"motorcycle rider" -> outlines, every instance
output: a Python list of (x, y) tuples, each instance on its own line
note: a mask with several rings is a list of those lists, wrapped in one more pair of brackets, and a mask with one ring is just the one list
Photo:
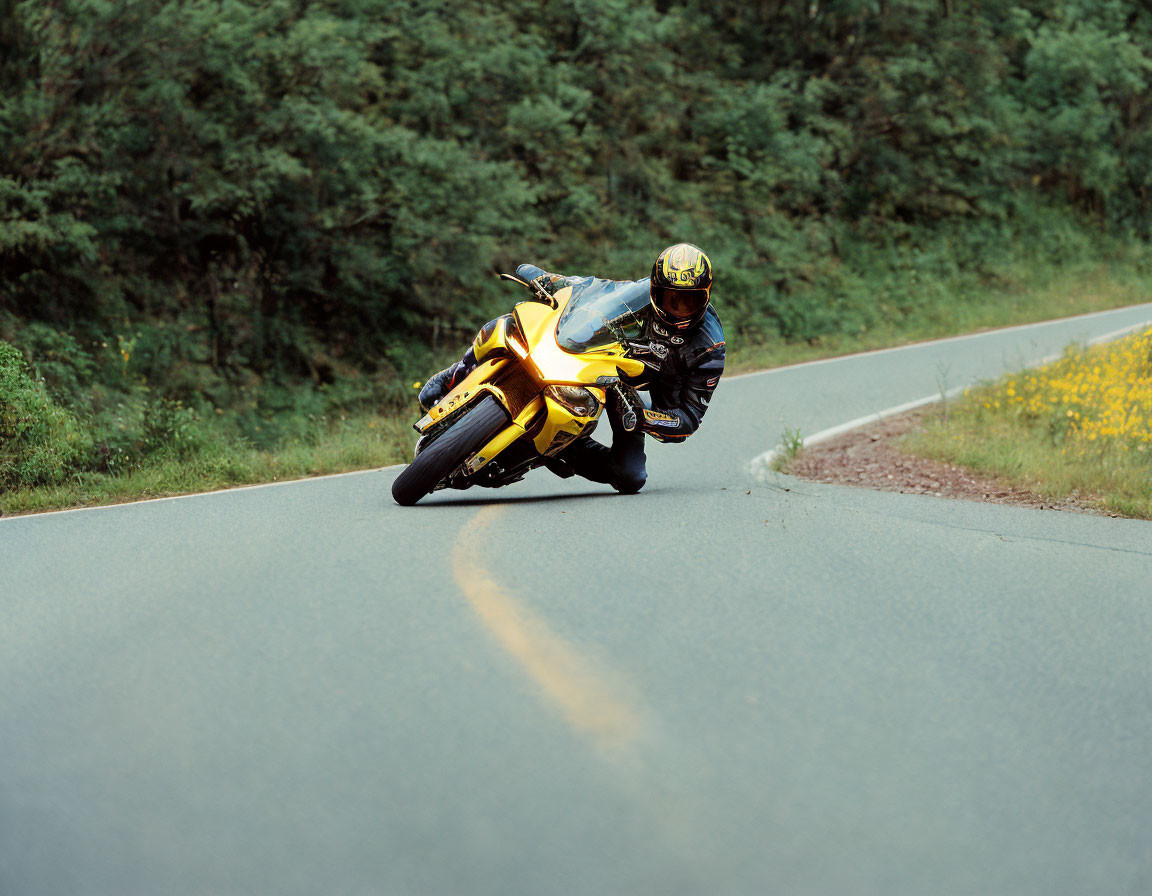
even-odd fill
[[(643, 322), (640, 339), (629, 343), (631, 356), (645, 363), (646, 374), (629, 382), (629, 386), (649, 391), (652, 406), (646, 409), (638, 400), (630, 403), (639, 420), (633, 430), (625, 429), (628, 407), (616, 390), (610, 390), (607, 412), (613, 436), (611, 448), (589, 439), (578, 440), (544, 464), (553, 472), (565, 478), (577, 474), (592, 481), (610, 484), (620, 493), (636, 493), (646, 481), (644, 434), (665, 442), (682, 442), (698, 428), (725, 366), (725, 338), (720, 319), (711, 304), (712, 266), (706, 254), (693, 244), (681, 243), (666, 248), (655, 260), (649, 280), (650, 304), (639, 314)], [(472, 346), (460, 361), (430, 378), (417, 396), (423, 409), (428, 410), (478, 366)], [(532, 264), (521, 264), (516, 272), (521, 279), (537, 283), (551, 293), (564, 286), (605, 282), (592, 277), (572, 277), (549, 273)], [(483, 342), (499, 322), (500, 317), (484, 325), (474, 345)]]

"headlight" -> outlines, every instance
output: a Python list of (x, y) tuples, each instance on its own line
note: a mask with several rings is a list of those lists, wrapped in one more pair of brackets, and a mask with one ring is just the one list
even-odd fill
[(574, 414), (581, 417), (591, 417), (599, 407), (599, 403), (594, 395), (585, 387), (552, 385), (547, 388), (546, 393)]

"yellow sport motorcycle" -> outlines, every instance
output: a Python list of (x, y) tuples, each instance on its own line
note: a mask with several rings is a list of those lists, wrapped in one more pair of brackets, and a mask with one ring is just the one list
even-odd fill
[(499, 487), (516, 481), (579, 439), (589, 438), (605, 406), (609, 390), (617, 390), (624, 405), (623, 424), (627, 430), (636, 427), (638, 403), (621, 381), (645, 373), (644, 362), (628, 356), (630, 340), (639, 339), (642, 323), (639, 314), (651, 303), (646, 282), (634, 283), (586, 279), (561, 288), (552, 295), (537, 282), (529, 283), (506, 273), (502, 277), (527, 287), (533, 295), (479, 334), (472, 348), (479, 365), (414, 425), (420, 435), (414, 460), (393, 480), (392, 495), (399, 505), (412, 505), (431, 492), (444, 488)]

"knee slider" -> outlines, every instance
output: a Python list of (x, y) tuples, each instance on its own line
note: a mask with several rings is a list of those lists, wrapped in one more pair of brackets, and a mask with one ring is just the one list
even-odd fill
[(643, 487), (646, 481), (646, 473), (641, 472), (637, 473), (617, 473), (612, 484), (617, 491), (623, 494), (634, 494), (639, 492)]

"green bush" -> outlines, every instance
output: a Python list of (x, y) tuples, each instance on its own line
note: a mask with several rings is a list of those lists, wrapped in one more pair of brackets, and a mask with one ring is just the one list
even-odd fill
[(29, 358), (29, 364), (37, 379), (42, 378), (53, 400), (64, 405), (75, 407), (86, 402), (88, 388), (96, 369), (94, 361), (72, 334), (41, 322), (32, 322), (21, 328), (17, 342)]
[(158, 397), (150, 400), (144, 407), (142, 418), (142, 447), (144, 455), (151, 459), (162, 455), (181, 460), (185, 460), (202, 452), (210, 445), (210, 437), (201, 424), (197, 415), (192, 409), (185, 407), (181, 401)]
[(0, 342), (0, 488), (7, 489), (58, 484), (77, 472), (91, 448), (91, 439), (73, 414), (53, 402), (43, 382), (35, 380), (29, 375), (22, 353), (8, 343)]

